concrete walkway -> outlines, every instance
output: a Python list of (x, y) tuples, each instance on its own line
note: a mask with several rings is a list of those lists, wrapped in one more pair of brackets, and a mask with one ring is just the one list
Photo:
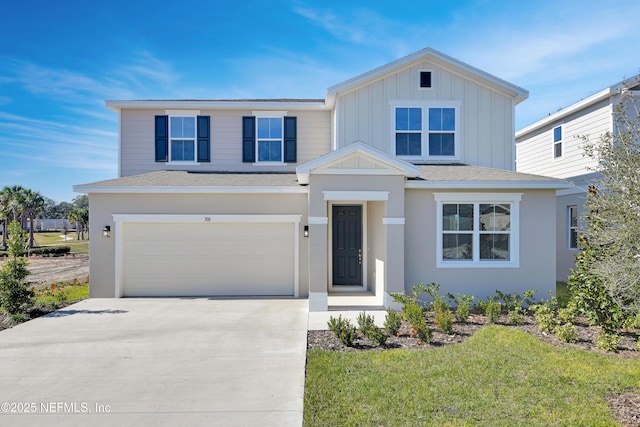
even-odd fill
[(85, 426), (200, 426), (298, 426), (302, 424), (308, 309), (308, 300), (281, 299), (200, 299), (92, 299), (83, 301), (46, 317), (39, 318), (0, 333), (0, 425)]

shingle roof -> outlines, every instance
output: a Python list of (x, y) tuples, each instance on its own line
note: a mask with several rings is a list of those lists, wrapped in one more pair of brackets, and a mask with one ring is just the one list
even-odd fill
[(528, 174), (499, 169), (460, 164), (448, 165), (418, 165), (422, 172), (415, 180), (440, 181), (535, 181), (537, 182), (543, 181), (553, 182), (559, 179), (538, 175)]
[(305, 188), (297, 183), (296, 174), (292, 172), (288, 173), (258, 173), (236, 172), (200, 172), (163, 170), (144, 174), (135, 175), (80, 185), (75, 187), (76, 191), (85, 192), (103, 191), (109, 188), (117, 189), (119, 191), (130, 191), (149, 192), (173, 189), (196, 191), (199, 189), (205, 192), (213, 191), (217, 188), (242, 187), (253, 187), (267, 191), (281, 191), (286, 192), (289, 188), (293, 193)]

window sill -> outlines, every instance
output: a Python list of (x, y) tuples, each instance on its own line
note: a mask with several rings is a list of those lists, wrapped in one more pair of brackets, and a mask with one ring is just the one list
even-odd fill
[(414, 163), (419, 162), (417, 163), (432, 162), (458, 162), (461, 158), (458, 156), (430, 156), (426, 157), (418, 156), (411, 156), (395, 155), (399, 158), (406, 161)]
[(439, 268), (519, 268), (519, 262), (515, 261), (509, 261), (499, 262), (493, 261), (475, 262), (471, 261), (467, 262), (461, 261), (438, 261), (436, 267)]
[(170, 162), (165, 162), (166, 164), (171, 165), (201, 165), (201, 163), (200, 162), (192, 161), (168, 161)]
[(255, 166), (286, 166), (289, 164), (282, 162), (270, 162), (265, 161), (261, 162), (256, 162), (252, 164)]

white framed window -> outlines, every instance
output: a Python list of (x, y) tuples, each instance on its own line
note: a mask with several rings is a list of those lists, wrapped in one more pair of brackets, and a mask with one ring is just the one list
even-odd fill
[(284, 142), (283, 135), (283, 117), (256, 117), (256, 160), (260, 163), (268, 162), (275, 163), (283, 163), (283, 157)]
[(568, 246), (569, 249), (578, 249), (578, 214), (577, 205), (567, 207), (567, 226), (568, 234), (567, 232)]
[(195, 162), (197, 157), (196, 149), (196, 116), (169, 116), (169, 162)]
[(512, 268), (519, 267), (519, 205), (522, 193), (434, 193), (438, 212), (436, 216), (437, 236), (437, 268), (458, 268), (471, 267)]
[(410, 160), (459, 160), (460, 121), (459, 112), (461, 103), (456, 101), (427, 102), (421, 101), (391, 101), (391, 152), (400, 157)]
[(552, 131), (553, 139), (553, 158), (558, 159), (562, 158), (563, 154), (563, 128), (561, 124), (560, 126), (554, 127)]

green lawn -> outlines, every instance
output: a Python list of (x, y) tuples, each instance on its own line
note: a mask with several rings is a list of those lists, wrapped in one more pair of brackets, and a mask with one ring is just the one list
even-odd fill
[(605, 399), (607, 395), (620, 393), (630, 389), (640, 389), (640, 360), (630, 360), (578, 350), (553, 347), (526, 333), (500, 326), (486, 326), (461, 344), (423, 350), (390, 350), (379, 352), (327, 352), (316, 350), (308, 351), (304, 409), (305, 426), (414, 426), (418, 425), (449, 426), (481, 425), (494, 426), (594, 426), (617, 425)]
[(62, 232), (41, 232), (33, 234), (37, 246), (67, 246), (71, 247), (71, 252), (80, 253), (88, 253), (89, 249), (89, 240), (76, 240), (76, 232), (68, 232), (66, 236), (67, 240), (64, 240), (64, 236)]
[(62, 306), (80, 301), (89, 297), (89, 285), (85, 283), (81, 285), (73, 285), (70, 283), (64, 283), (52, 290), (51, 287), (39, 290), (35, 297), (34, 305), (39, 308), (51, 310), (54, 310)]

